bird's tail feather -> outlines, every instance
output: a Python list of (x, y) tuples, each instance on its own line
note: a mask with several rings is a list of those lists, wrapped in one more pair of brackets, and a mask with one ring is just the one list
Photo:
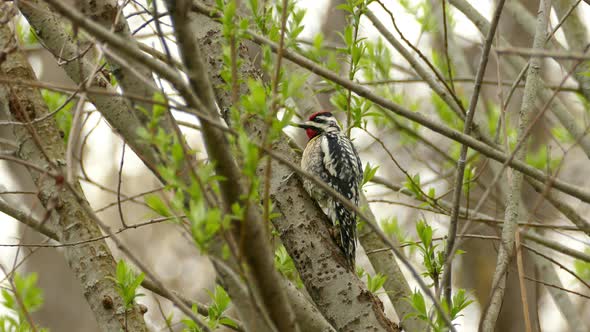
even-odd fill
[(350, 211), (340, 202), (334, 201), (335, 220), (332, 221), (339, 225), (340, 235), (340, 246), (350, 266), (354, 269), (356, 249), (356, 214)]

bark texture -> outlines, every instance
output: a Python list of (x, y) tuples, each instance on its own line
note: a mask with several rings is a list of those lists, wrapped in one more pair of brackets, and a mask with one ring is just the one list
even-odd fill
[[(18, 2), (18, 7), (47, 49), (51, 52), (70, 78), (77, 84), (81, 84), (91, 77), (90, 87), (100, 89), (115, 94), (116, 90), (110, 83), (109, 78), (102, 72), (95, 72), (97, 68), (96, 54), (92, 42), (87, 39), (77, 40), (72, 34), (70, 27), (63, 18), (44, 2), (37, 0)], [(127, 143), (153, 172), (159, 160), (154, 150), (142, 140), (137, 139), (136, 130), (142, 125), (137, 115), (139, 112), (135, 111), (129, 102), (123, 98), (106, 95), (88, 94), (88, 98), (102, 114), (109, 123), (121, 136), (125, 137)]]
[[(576, 139), (586, 155), (590, 158), (590, 137), (585, 129), (579, 122), (574, 115), (569, 112), (567, 107), (558, 95), (558, 98), (554, 98), (551, 104), (550, 110), (555, 115), (566, 130)], [(448, 0), (452, 4), (470, 19), (474, 23), (481, 33), (486, 34), (489, 29), (489, 22), (473, 7), (466, 0)], [(519, 72), (526, 64), (527, 62), (518, 57), (507, 57), (508, 61), (506, 63), (513, 72)], [(541, 88), (535, 92), (545, 102), (550, 98), (553, 92), (551, 90)], [(504, 39), (500, 37), (500, 45), (504, 47), (511, 47), (510, 43)], [(517, 15), (530, 15), (525, 11), (521, 10)], [(579, 66), (578, 69), (583, 68), (587, 63), (582, 66)], [(530, 29), (535, 29), (531, 27)]]
[[(224, 178), (220, 183), (221, 194), (224, 204), (223, 208), (226, 213), (230, 213), (232, 204), (240, 204), (244, 207), (243, 226), (234, 223), (233, 235), (242, 240), (246, 245), (240, 249), (248, 265), (251, 279), (259, 292), (262, 301), (272, 321), (280, 331), (291, 332), (298, 332), (299, 328), (293, 311), (284, 291), (280, 286), (280, 276), (274, 265), (273, 256), (267, 232), (259, 208), (249, 199), (243, 200), (246, 191), (241, 180), (242, 175), (231, 152), (229, 142), (222, 131), (209, 123), (203, 123), (201, 131), (209, 159), (214, 162), (216, 174)], [(189, 15), (191, 4), (189, 0), (167, 1), (182, 59), (187, 69), (191, 92), (179, 90), (191, 108), (204, 112), (216, 122), (221, 123), (215, 96), (209, 77), (205, 59), (190, 24)]]
[[(384, 316), (382, 304), (379, 299), (367, 291), (363, 283), (351, 272), (346, 270), (338, 248), (331, 239), (326, 226), (326, 217), (305, 191), (302, 185), (287, 166), (273, 160), (270, 190), (272, 200), (282, 216), (273, 220), (273, 224), (279, 232), (282, 241), (294, 261), (308, 292), (314, 301), (318, 309), (337, 331), (395, 331), (399, 329)], [(200, 20), (202, 26), (211, 27), (199, 41), (203, 54), (207, 54), (209, 73), (221, 109), (231, 106), (231, 92), (222, 89), (223, 82), (220, 75), (222, 59), (221, 31), (219, 26)], [(289, 140), (286, 136), (282, 136), (272, 145), (272, 150), (286, 157), (291, 163), (299, 165), (299, 158), (288, 144)], [(260, 77), (258, 72), (247, 59), (247, 48), (240, 46), (239, 53), (243, 61), (238, 71), (242, 78), (253, 77)], [(263, 138), (264, 121), (254, 118), (244, 119), (247, 130), (253, 138)], [(247, 86), (241, 83), (240, 94), (247, 93)], [(260, 169), (258, 174), (264, 174), (264, 170)], [(202, 19), (211, 20), (202, 16)]]
[[(127, 331), (148, 331), (137, 306), (126, 312), (123, 308), (122, 300), (117, 293), (115, 282), (107, 278), (115, 275), (115, 261), (105, 241), (96, 241), (81, 245), (64, 247), (65, 258), (81, 285), (83, 292), (102, 331), (114, 331), (123, 330), (127, 326)], [(56, 178), (31, 169), (30, 174), (39, 191), (38, 197), (46, 209), (52, 212), (51, 218), (57, 222), (52, 225), (61, 242), (76, 242), (98, 237), (102, 235), (98, 227), (85, 212), (81, 205), (89, 202), (78, 202), (77, 197), (63, 185), (63, 176)], [(59, 174), (64, 164), (65, 156), (64, 144), (53, 118), (30, 125), (13, 127), (19, 145), (18, 156), (22, 159), (38, 166), (50, 172)], [(1, 86), (8, 91), (10, 112), (14, 120), (27, 122), (49, 113), (38, 89), (21, 86)], [(36, 78), (24, 55), (16, 50), (9, 53), (0, 67), (3, 75), (14, 78), (35, 80)], [(8, 26), (4, 25), (0, 29), (0, 49), (8, 49), (16, 42)], [(81, 192), (80, 186), (77, 182), (74, 187)]]
[[(506, 284), (507, 269), (514, 252), (515, 233), (518, 229), (517, 220), (522, 214), (520, 208), (523, 174), (519, 172), (512, 172), (510, 192), (507, 198), (505, 217), (506, 221), (502, 229), (502, 239), (497, 259), (496, 268), (492, 282), (491, 299), (482, 316), (481, 331), (493, 331), (502, 305)], [(527, 130), (535, 108), (535, 101), (537, 93), (542, 87), (541, 78), (542, 59), (538, 57), (532, 57), (527, 75), (522, 106), (519, 113), (518, 142), (522, 140)], [(550, 0), (540, 0), (536, 32), (533, 44), (534, 49), (542, 49), (545, 43), (546, 31), (550, 13)], [(527, 150), (526, 144), (515, 153), (515, 160), (524, 160)]]

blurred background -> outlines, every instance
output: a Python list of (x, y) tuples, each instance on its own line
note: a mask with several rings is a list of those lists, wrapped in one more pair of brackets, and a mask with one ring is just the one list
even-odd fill
[[(88, 104), (83, 132), (84, 138), (77, 151), (82, 165), (79, 174), (84, 192), (99, 216), (115, 230), (123, 227), (117, 204), (117, 185), (121, 176), (122, 213), (127, 225), (144, 222), (156, 216), (145, 204), (142, 196), (149, 192), (161, 192), (161, 186), (128, 147), (125, 154), (124, 167), (120, 173), (123, 142)], [(20, 263), (22, 272), (38, 272), (40, 285), (45, 295), (45, 304), (33, 319), (54, 331), (97, 331), (97, 326), (77, 282), (70, 272), (59, 248), (16, 247), (4, 246), (19, 243), (32, 244), (49, 243), (40, 235), (0, 212), (0, 260), (5, 267)], [(201, 256), (190, 240), (170, 224), (164, 222), (123, 232), (119, 236), (169, 287), (192, 299), (207, 303), (210, 299), (207, 291), (215, 286), (214, 272), (208, 260)], [(441, 194), (451, 189), (455, 166), (443, 154), (456, 155), (456, 145), (429, 130), (418, 131), (439, 150), (410, 138), (398, 128), (376, 124), (371, 125), (373, 135), (381, 138), (400, 165), (412, 175), (419, 174), (421, 183)], [(465, 252), (456, 263), (455, 283), (468, 291), (476, 303), (470, 306), (459, 321), (459, 331), (476, 331), (481, 304), (486, 301), (496, 260), (497, 243), (484, 239), (470, 239), (463, 244)], [(420, 203), (381, 184), (372, 183), (364, 187), (377, 219), (397, 223), (397, 234), (405, 240), (416, 239), (415, 223), (424, 219), (436, 229), (434, 237), (446, 236), (449, 217), (420, 209)], [(383, 2), (395, 16), (396, 23), (406, 38), (430, 59), (443, 52), (441, 0), (408, 1), (400, 0)], [(482, 37), (477, 28), (459, 11), (447, 3), (447, 10), (450, 18), (449, 51), (455, 65), (456, 90), (464, 96), (470, 96), (473, 78), (480, 56)], [(548, 115), (535, 126), (531, 151), (550, 150), (550, 157), (561, 162), (560, 177), (578, 185), (588, 185), (586, 174), (588, 159), (574, 144), (564, 149), (555, 138), (558, 122)], [(428, 86), (418, 80), (407, 61), (385, 43), (391, 54), (392, 69), (389, 79), (394, 81), (383, 85), (397, 96), (403, 96), (403, 104), (433, 116), (440, 116), (441, 112)], [(302, 45), (312, 40), (317, 33), (323, 32), (327, 45), (342, 46), (340, 34), (346, 22), (344, 12), (336, 9), (341, 0), (299, 0), (296, 6), (306, 9)], [(0, 161), (0, 198), (40, 218), (44, 213), (34, 194), (35, 190), (22, 168)], [(352, 133), (364, 164), (379, 165), (377, 175), (382, 183), (403, 184), (407, 178), (370, 135), (355, 129)], [(530, 48), (532, 39), (525, 17), (537, 15), (538, 1), (515, 1), (517, 8), (504, 10), (498, 32), (514, 46)], [(54, 58), (37, 43), (27, 41), (29, 30), (25, 20), (18, 21), (21, 41), (40, 80), (63, 85), (74, 86), (57, 64)], [(530, 308), (538, 308), (537, 323), (546, 331), (568, 331), (568, 325), (544, 287), (529, 281), (527, 292)], [(497, 331), (523, 331), (520, 292), (514, 266), (510, 266), (507, 292)], [(124, 10), (132, 30), (140, 41), (161, 50), (153, 22), (144, 26), (149, 16), (138, 14), (146, 4), (142, 1), (129, 1)], [(539, 196), (527, 186), (523, 200), (531, 218), (527, 221), (552, 225), (569, 225), (568, 221), (548, 204), (539, 201)], [(165, 330), (164, 317), (174, 312), (172, 322), (178, 322), (182, 317), (168, 302), (144, 289), (145, 296), (138, 300), (149, 308), (145, 317), (153, 331)], [(582, 233), (549, 228), (543, 235), (580, 251), (588, 249), (588, 240)], [(481, 194), (492, 180), (485, 159), (481, 158), (475, 173), (477, 178), (464, 204), (476, 205)], [(480, 104), (483, 115), (497, 113), (499, 96), (509, 90), (509, 84), (499, 89), (496, 83), (484, 86)], [(584, 127), (588, 122), (588, 102), (571, 92), (561, 92), (559, 96)], [(480, 211), (499, 220), (504, 218), (504, 193), (498, 185)], [(485, 80), (513, 82), (515, 75), (497, 62), (498, 56), (493, 55)], [(547, 85), (558, 85), (566, 72), (556, 61), (546, 58), (543, 73)], [(587, 298), (569, 295), (576, 308), (581, 323), (590, 326), (590, 308)], [(562, 269), (556, 269), (565, 288), (589, 295), (589, 290)], [(360, 24), (360, 35), (376, 42), (380, 36), (370, 21), (363, 17)], [(490, 0), (470, 0), (471, 4), (488, 20), (495, 5)], [(590, 29), (590, 5), (581, 2), (575, 14)], [(518, 89), (506, 111), (510, 119), (518, 112), (522, 89)], [(542, 280), (544, 275), (533, 267), (534, 257), (525, 253), (526, 273)], [(390, 31), (394, 31), (389, 15), (378, 6), (370, 6)], [(201, 149), (199, 133), (186, 129), (187, 141), (197, 150)], [(499, 229), (479, 226), (474, 232), (484, 235), (499, 236)], [(329, 92), (317, 92), (324, 109), (331, 109)], [(589, 206), (568, 198), (582, 216), (588, 215)], [(291, 129), (287, 132), (301, 146), (306, 143), (302, 133)], [(556, 253), (554, 257), (566, 266), (574, 266), (572, 258)], [(12, 134), (8, 126), (0, 126), (0, 138), (10, 139)], [(562, 44), (572, 47), (560, 29), (555, 38)], [(371, 272), (367, 257), (360, 253), (358, 263)], [(414, 251), (404, 251), (420, 267), (419, 257)], [(553, 11), (550, 26), (556, 25), (561, 15)], [(553, 1), (566, 8), (575, 1)], [(396, 315), (383, 295), (389, 315)], [(570, 78), (564, 86), (576, 87), (577, 83)], [(327, 86), (318, 80), (315, 85), (318, 91)], [(410, 276), (406, 273), (411, 287), (416, 288)], [(109, 242), (116, 256), (118, 250)], [(164, 33), (169, 27), (163, 23)], [(452, 194), (443, 198), (450, 201)], [(193, 120), (179, 115), (185, 121)], [(164, 16), (162, 22), (170, 22)]]

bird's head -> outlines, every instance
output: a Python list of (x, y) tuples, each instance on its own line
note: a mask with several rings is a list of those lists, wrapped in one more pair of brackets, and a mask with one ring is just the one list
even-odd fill
[(321, 111), (312, 114), (308, 119), (308, 120), (302, 123), (296, 124), (299, 128), (304, 128), (309, 139), (311, 139), (320, 134), (327, 131), (340, 131), (341, 129), (336, 119), (330, 111)]

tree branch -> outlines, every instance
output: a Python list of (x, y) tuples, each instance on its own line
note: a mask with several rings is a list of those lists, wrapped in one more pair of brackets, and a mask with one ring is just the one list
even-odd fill
[[(20, 11), (35, 30), (39, 38), (43, 41), (43, 45), (50, 51), (62, 66), (69, 77), (78, 85), (86, 81), (93, 73), (97, 60), (94, 56), (93, 52), (89, 51), (81, 54), (78, 46), (89, 47), (90, 42), (84, 41), (77, 43), (68, 31), (70, 29), (59, 15), (57, 15), (47, 3), (39, 0), (25, 0), (16, 2)], [(98, 90), (104, 90), (112, 93), (111, 96), (95, 94), (89, 95), (89, 99), (118, 133), (125, 138), (126, 142), (153, 172), (157, 174), (156, 165), (161, 164), (155, 150), (144, 141), (139, 139), (136, 134), (136, 129), (143, 126), (137, 117), (137, 113), (123, 97), (113, 97), (117, 91), (110, 85), (110, 81), (101, 73), (96, 73), (92, 78), (91, 87)], [(63, 61), (63, 59), (75, 59), (75, 61)], [(127, 41), (127, 47), (132, 47)]]
[[(586, 134), (586, 129), (580, 126), (578, 121), (573, 115), (569, 113), (568, 108), (559, 98), (555, 98), (550, 106), (553, 113), (564, 127), (580, 144), (580, 147), (590, 159), (590, 136)], [(485, 34), (489, 29), (489, 22), (474, 8), (466, 0), (448, 0), (451, 3), (471, 20), (481, 32)], [(514, 57), (508, 57), (508, 62), (514, 67), (514, 71), (520, 70), (518, 68), (528, 68), (528, 64), (520, 58)], [(540, 89), (538, 92), (542, 99), (547, 100), (551, 99), (551, 92), (545, 89)], [(501, 38), (499, 44), (509, 47), (511, 47), (507, 41)], [(517, 80), (519, 82), (526, 69), (523, 69)], [(567, 12), (560, 21), (562, 21), (568, 16)], [(525, 16), (528, 13), (520, 13)]]
[[(506, 203), (505, 222), (502, 229), (502, 239), (498, 255), (496, 267), (493, 279), (489, 303), (484, 311), (480, 325), (483, 332), (489, 332), (494, 331), (497, 318), (499, 314), (503, 299), (505, 288), (507, 267), (514, 253), (515, 233), (518, 227), (517, 222), (519, 214), (519, 204), (521, 200), (521, 193), (523, 174), (518, 172), (513, 172), (512, 176), (510, 192)], [(527, 131), (532, 114), (535, 109), (535, 101), (538, 90), (542, 87), (540, 76), (542, 57), (532, 57), (527, 75), (522, 105), (519, 115), (519, 123), (517, 141), (521, 141)], [(550, 8), (551, 0), (540, 0), (536, 31), (533, 43), (533, 50), (542, 49), (545, 43), (546, 31), (550, 14)], [(524, 160), (527, 149), (526, 144), (516, 152), (514, 160)]]
[[(443, 270), (442, 285), (444, 292), (444, 296), (449, 306), (452, 302), (452, 269), (453, 253), (460, 209), (461, 196), (463, 189), (463, 182), (468, 149), (467, 145), (462, 145), (459, 158), (457, 162), (457, 171), (455, 177), (455, 181), (453, 195), (453, 206), (449, 223), (448, 238), (445, 250), (445, 261)], [(464, 125), (463, 134), (470, 135), (473, 120), (479, 98), (479, 95), (486, 69), (489, 55), (494, 37), (504, 5), (504, 0), (499, 0), (496, 6), (491, 25), (485, 40), (475, 80), (475, 84)]]
[[(317, 223), (324, 225), (326, 216), (304, 191), (300, 181), (283, 181), (292, 177), (293, 172), (290, 166), (299, 164), (299, 157), (290, 149), (288, 137), (281, 135), (279, 139), (275, 140), (270, 151), (283, 155), (287, 164), (279, 163), (272, 157), (269, 194), (282, 216), (271, 220), (277, 231), (288, 227), (289, 231), (279, 232), (282, 241), (291, 256), (308, 291), (314, 301), (322, 300), (321, 305), (316, 302), (318, 310), (340, 331), (364, 331), (365, 327), (383, 329), (380, 322), (386, 322), (380, 302), (369, 293), (362, 282), (353, 274), (344, 269), (336, 259), (340, 256), (338, 248), (334, 246), (326, 228), (303, 234), (291, 230), (297, 225), (312, 227)], [(200, 14), (195, 23), (201, 26), (211, 26), (199, 41), (202, 51), (209, 56), (208, 67), (211, 80), (220, 108), (226, 109), (232, 106), (232, 96), (230, 91), (223, 89), (224, 82), (220, 74), (222, 68), (219, 64), (223, 55), (221, 40), (220, 24)], [(332, 329), (317, 312), (311, 312), (302, 306), (306, 301), (299, 304), (289, 295), (302, 331), (327, 331)], [(248, 95), (247, 78), (260, 79), (260, 74), (248, 57), (248, 50), (240, 45), (238, 52), (241, 63), (238, 69), (240, 95)], [(256, 117), (249, 117), (243, 126), (253, 140), (262, 140), (266, 126), (264, 120)], [(296, 210), (291, 208), (295, 201), (302, 205), (302, 210), (308, 211), (309, 215), (292, 212)], [(348, 298), (346, 304), (336, 299), (322, 299), (322, 295), (338, 294), (339, 298)], [(295, 251), (307, 254), (305, 260), (296, 259)], [(258, 168), (258, 174), (265, 174), (265, 162)], [(289, 195), (293, 190), (300, 195)], [(353, 316), (346, 316), (344, 312), (353, 313)], [(361, 293), (367, 295), (359, 297)]]
[[(123, 302), (116, 289), (115, 282), (108, 277), (115, 276), (115, 261), (104, 239), (80, 245), (64, 248), (67, 262), (80, 282), (86, 298), (102, 330), (107, 331), (116, 331), (128, 328), (128, 331), (148, 331), (142, 316), (136, 305), (130, 310), (120, 310), (123, 306)], [(80, 204), (71, 192), (61, 190), (62, 186), (56, 178), (47, 176), (36, 171), (30, 170), (31, 177), (39, 189), (38, 197), (47, 210), (55, 212), (58, 222), (52, 226), (61, 241), (78, 241), (97, 237), (101, 235), (99, 228), (86, 213), (82, 204), (89, 204), (86, 200)], [(47, 121), (26, 127), (14, 127), (15, 135), (19, 143), (18, 156), (24, 160), (39, 165), (44, 169), (53, 169), (65, 159), (64, 144), (54, 121)], [(22, 87), (5, 87), (9, 92), (9, 106), (11, 114), (14, 119), (28, 122), (49, 113), (38, 89)], [(37, 79), (22, 52), (16, 51), (8, 54), (0, 68), (5, 75), (16, 78)], [(0, 49), (7, 49), (10, 43), (16, 43), (10, 30), (7, 25), (1, 25), (0, 30)], [(111, 306), (104, 305), (104, 298), (111, 298)], [(81, 191), (79, 184), (75, 182), (76, 190)]]
[[(583, 319), (579, 319), (579, 315), (577, 313), (578, 309), (572, 302), (567, 293), (552, 287), (547, 287), (547, 290), (563, 317), (569, 327), (569, 331), (576, 332), (580, 332), (589, 331)], [(563, 288), (563, 286), (555, 268), (548, 260), (537, 255), (535, 255), (534, 260), (538, 270), (537, 275), (541, 276), (550, 284)]]
[[(289, 302), (284, 291), (280, 286), (280, 277), (274, 266), (272, 252), (258, 207), (249, 200), (244, 202), (242, 198), (246, 193), (241, 184), (242, 175), (233, 158), (229, 144), (223, 132), (214, 127), (204, 123), (201, 130), (209, 158), (214, 162), (217, 174), (225, 178), (220, 184), (222, 195), (224, 199), (226, 212), (230, 212), (232, 205), (237, 203), (245, 204), (244, 227), (241, 227), (241, 233), (234, 232), (234, 234), (242, 236), (247, 245), (243, 248), (246, 260), (251, 268), (251, 272), (263, 302), (273, 322), (280, 331), (291, 332), (298, 332), (299, 328)], [(201, 107), (191, 98), (187, 99), (187, 103), (194, 108), (203, 110), (210, 116), (221, 123), (218, 112), (214, 94), (203, 58), (194, 33), (191, 29), (188, 18), (191, 3), (187, 0), (167, 1), (182, 58), (187, 69), (187, 73), (192, 89), (205, 108)], [(240, 228), (237, 224), (235, 229)]]

